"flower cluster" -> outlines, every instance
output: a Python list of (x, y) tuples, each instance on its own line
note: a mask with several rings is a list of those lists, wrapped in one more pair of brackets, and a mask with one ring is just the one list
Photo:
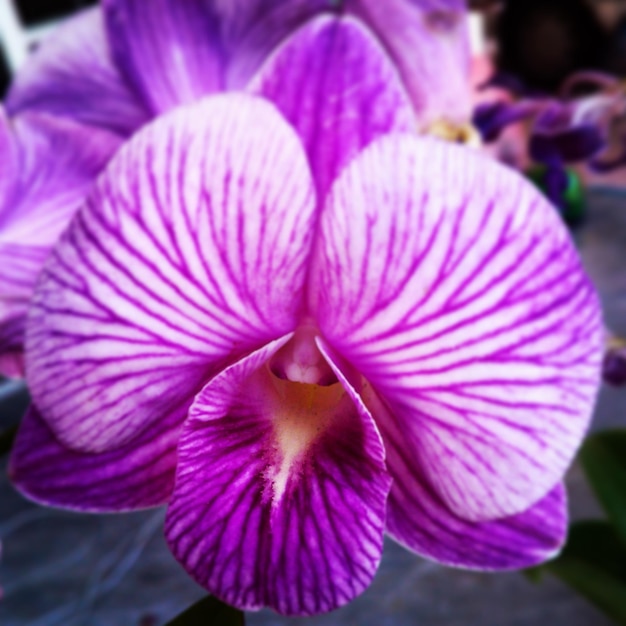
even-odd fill
[[(489, 571), (525, 567), (552, 557), (564, 542), (567, 514), (562, 478), (587, 428), (598, 387), (603, 335), (597, 298), (558, 215), (529, 182), (474, 150), (420, 135), (428, 128), (467, 123), (465, 12), (462, 2), (438, 0), (369, 1), (196, 2), (112, 0), (80, 17), (50, 44), (55, 54), (39, 54), (16, 82), (6, 107), (15, 117), (1, 137), (20, 136), (20, 119), (34, 115), (76, 129), (76, 142), (48, 143), (33, 158), (46, 195), (29, 200), (29, 183), (12, 192), (28, 209), (5, 200), (1, 214), (24, 226), (24, 250), (30, 250), (29, 228), (63, 212), (63, 235), (48, 233), (46, 258), (24, 279), (26, 376), (33, 400), (16, 440), (10, 468), (15, 485), (35, 501), (85, 511), (122, 511), (167, 503), (166, 537), (174, 555), (198, 582), (231, 605), (247, 609), (269, 606), (284, 614), (312, 614), (340, 607), (366, 588), (378, 567), (385, 532), (410, 550), (445, 564)], [(51, 171), (56, 150), (67, 155), (67, 175)]]
[[(523, 121), (530, 122), (528, 151), (531, 159), (547, 167), (547, 196), (560, 208), (567, 183), (567, 177), (564, 170), (566, 163), (586, 162), (595, 171), (606, 172), (626, 164), (626, 136), (623, 129), (616, 129), (616, 125), (625, 119), (626, 109), (626, 95), (623, 82), (612, 77), (594, 73), (582, 73), (571, 76), (564, 86), (560, 98), (523, 93), (523, 88), (513, 84), (515, 99), (511, 102), (496, 100), (479, 105), (474, 114), (474, 122), (481, 132), (483, 139), (488, 142), (497, 139), (502, 131), (511, 124)], [(593, 85), (596, 89), (593, 94), (584, 96), (573, 95), (582, 84)], [(496, 78), (493, 85), (497, 85), (501, 82)]]

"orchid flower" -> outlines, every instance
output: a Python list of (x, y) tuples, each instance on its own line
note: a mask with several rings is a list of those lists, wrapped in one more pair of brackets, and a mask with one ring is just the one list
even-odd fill
[(379, 564), (385, 533), (414, 552), (444, 564), (482, 570), (516, 569), (552, 558), (563, 544), (567, 517), (562, 478), (588, 426), (599, 382), (603, 335), (597, 298), (557, 213), (522, 177), (472, 150), (416, 134), (416, 112), (404, 84), (379, 41), (355, 17), (318, 16), (285, 40), (253, 77), (246, 92), (214, 95), (164, 114), (135, 134), (115, 155), (45, 265), (32, 302), (26, 330), (26, 367), (33, 403), (19, 430), (9, 469), (18, 488), (37, 502), (87, 511), (121, 511), (167, 503), (166, 536), (174, 556), (200, 584), (227, 603), (249, 610), (268, 605), (283, 614), (308, 615), (345, 605), (368, 586)]
[[(474, 113), (474, 122), (479, 129), (485, 141), (494, 141), (508, 125), (521, 121), (530, 121), (529, 155), (532, 159), (548, 167), (548, 196), (559, 207), (567, 178), (564, 169), (565, 164), (585, 161), (596, 171), (608, 171), (626, 164), (626, 136), (619, 134), (617, 150), (612, 144), (613, 123), (626, 115), (626, 94), (621, 80), (593, 72), (585, 72), (572, 76), (564, 85), (560, 97), (527, 96), (510, 103), (497, 100), (479, 105)], [(592, 84), (601, 89), (597, 92), (586, 96), (572, 97), (573, 90), (582, 83)], [(489, 84), (499, 85), (500, 81)]]
[[(65, 119), (93, 129), (92, 143), (105, 132), (126, 138), (155, 117), (175, 107), (219, 91), (244, 89), (263, 61), (294, 29), (320, 14), (350, 13), (376, 38), (402, 78), (416, 113), (415, 124), (420, 130), (454, 138), (467, 136), (470, 107), (466, 13), (462, 0), (392, 0), (383, 4), (372, 0), (349, 0), (340, 3), (327, 0), (232, 0), (221, 2), (214, 0), (104, 0), (103, 6), (85, 11), (62, 26), (37, 51), (16, 78), (5, 105), (12, 116), (39, 113)], [(12, 229), (19, 227), (25, 247), (17, 249), (11, 241), (12, 233), (0, 221), (0, 255), (15, 259), (12, 263), (0, 265), (0, 373), (21, 375), (22, 334), (26, 304), (43, 261), (60, 233), (65, 229), (82, 198), (76, 197), (59, 211), (49, 211), (45, 202), (34, 211), (11, 207)], [(54, 173), (56, 191), (70, 194), (73, 182), (88, 170), (94, 178), (100, 169), (82, 163), (83, 155), (76, 151), (74, 159), (62, 158), (63, 169), (52, 151), (49, 164), (42, 153), (37, 168)], [(19, 265), (21, 277), (18, 285), (14, 280), (13, 272)], [(112, 142), (108, 138), (101, 149), (104, 156)], [(12, 156), (5, 156), (0, 142), (0, 154), (5, 162)], [(32, 248), (37, 247), (37, 263), (32, 258)], [(32, 246), (25, 239), (33, 232)]]

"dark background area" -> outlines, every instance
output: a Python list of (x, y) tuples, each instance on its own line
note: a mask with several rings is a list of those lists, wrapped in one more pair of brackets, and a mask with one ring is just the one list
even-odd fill
[(32, 25), (58, 18), (71, 13), (83, 7), (95, 4), (95, 0), (17, 0), (16, 4), (22, 21), (26, 25)]
[[(97, 0), (0, 0), (2, 2), (14, 1), (17, 10), (22, 23), (26, 28), (36, 26), (48, 22), (60, 19), (71, 14), (75, 11), (90, 5), (96, 4)], [(10, 79), (10, 74), (4, 51), (0, 41), (0, 98), (4, 98)]]
[(9, 80), (9, 72), (6, 60), (1, 45), (0, 48), (0, 97), (4, 96)]

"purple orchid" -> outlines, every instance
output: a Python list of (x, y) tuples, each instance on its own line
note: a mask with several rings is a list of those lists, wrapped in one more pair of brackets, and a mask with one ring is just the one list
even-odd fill
[[(14, 260), (0, 266), (0, 373), (20, 375), (25, 308), (34, 282), (48, 251), (68, 224), (87, 187), (111, 153), (112, 134), (124, 140), (156, 116), (212, 93), (244, 89), (266, 58), (292, 31), (318, 15), (350, 14), (361, 22), (384, 48), (413, 103), (416, 129), (463, 126), (470, 116), (469, 68), (466, 11), (462, 0), (391, 0), (383, 5), (377, 0), (348, 0), (339, 3), (326, 0), (232, 0), (224, 2), (213, 0), (105, 0), (102, 7), (89, 10), (70, 20), (40, 47), (13, 83), (5, 106), (11, 116), (46, 114), (52, 127), (56, 118), (85, 127), (93, 136), (85, 139), (90, 146), (106, 135), (97, 157), (82, 154), (76, 144), (87, 130), (72, 130), (68, 146), (60, 146), (65, 156), (58, 159), (54, 148), (23, 146), (23, 151), (37, 153), (33, 171), (49, 172), (50, 190), (42, 188), (42, 197), (52, 197), (29, 209), (0, 196), (0, 255)], [(5, 143), (0, 142), (0, 154), (4, 162), (14, 159)], [(50, 138), (37, 144), (57, 144), (58, 133), (52, 128)], [(22, 234), (19, 243), (11, 238), (16, 227)], [(50, 204), (65, 203), (61, 210), (48, 210)], [(10, 214), (11, 230), (4, 226)]]
[(166, 113), (134, 135), (116, 154), (48, 260), (36, 288), (26, 330), (26, 368), (33, 401), (16, 440), (9, 470), (18, 488), (39, 502), (87, 511), (120, 511), (168, 503), (166, 535), (174, 555), (197, 581), (222, 600), (248, 610), (267, 605), (284, 614), (314, 614), (344, 605), (368, 586), (380, 561), (384, 532), (418, 554), (448, 565), (487, 570), (522, 568), (552, 557), (563, 543), (567, 516), (562, 478), (588, 426), (599, 382), (603, 335), (598, 302), (568, 234), (550, 205), (523, 178), (472, 150), (416, 136), (418, 114), (388, 54), (363, 23), (350, 16), (321, 16), (310, 21), (280, 45), (252, 79), (246, 93), (214, 95)]

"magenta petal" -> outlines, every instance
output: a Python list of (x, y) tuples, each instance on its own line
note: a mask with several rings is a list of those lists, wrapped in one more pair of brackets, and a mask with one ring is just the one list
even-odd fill
[(329, 611), (350, 601), (368, 586), (378, 566), (382, 548), (386, 497), (391, 482), (384, 469), (382, 443), (363, 404), (355, 406), (339, 384), (324, 388), (275, 378), (264, 363), (285, 341), (271, 344), (224, 371), (203, 389), (194, 403), (180, 443), (176, 485), (166, 521), (166, 535), (175, 556), (199, 583), (228, 603), (246, 610), (269, 606), (283, 614), (306, 615)]
[(108, 512), (130, 510), (160, 505), (167, 502), (172, 492), (177, 457), (176, 450), (180, 432), (180, 425), (186, 413), (186, 406), (174, 412), (171, 420), (148, 428), (131, 444), (103, 454), (85, 454), (69, 450), (55, 438), (35, 407), (31, 406), (22, 422), (12, 450), (9, 471), (13, 482), (24, 495), (38, 503), (81, 511)]
[[(0, 375), (9, 378), (23, 378), (24, 374), (24, 359), (21, 347), (17, 349), (2, 353), (3, 350), (7, 349), (4, 343), (0, 347)], [(0, 338), (0, 342), (3, 341), (4, 338)]]
[[(10, 132), (10, 141), (5, 139), (8, 133), (0, 130), (0, 155), (3, 173), (0, 179), (0, 354), (21, 353), (26, 311), (38, 275), (51, 249), (85, 197), (90, 186), (119, 144), (119, 137), (103, 130), (93, 129), (64, 119), (36, 113), (28, 113), (15, 117), (12, 124), (5, 123), (3, 127)], [(0, 365), (0, 371), (10, 372)]]
[(560, 481), (588, 427), (599, 384), (604, 334), (597, 296), (583, 270), (566, 228), (547, 201), (517, 174), (470, 150), (436, 141), (398, 136), (379, 140), (348, 166), (334, 187), (322, 217), (316, 270), (312, 272), (311, 303), (325, 340), (372, 384), (388, 403), (401, 428), (407, 455), (420, 459), (425, 474), (442, 500), (459, 516), (476, 522), (519, 514), (544, 497)]
[(457, 123), (467, 122), (471, 118), (472, 96), (470, 80), (470, 59), (469, 30), (467, 20), (468, 10), (464, 0), (353, 0), (346, 0), (346, 5), (350, 11), (362, 19), (379, 38), (397, 67), (415, 108), (420, 125), (424, 126), (439, 119), (445, 119)]
[(192, 102), (203, 96), (222, 89), (224, 80), (224, 61), (220, 38), (220, 25), (214, 3), (204, 0), (105, 0), (104, 7), (113, 57), (130, 84), (136, 89), (152, 113), (160, 113), (180, 104)]
[(387, 468), (393, 480), (388, 502), (386, 527), (389, 535), (397, 541), (422, 556), (450, 566), (492, 571), (518, 569), (533, 566), (555, 556), (565, 541), (567, 529), (567, 506), (565, 488), (560, 484), (540, 501), (524, 512), (498, 520), (475, 523), (460, 518), (451, 511), (431, 487), (418, 458), (410, 453), (404, 444), (405, 435), (400, 424), (396, 422), (371, 389), (365, 389), (361, 395), (381, 428), (385, 444)]
[(340, 170), (367, 145), (380, 136), (394, 132), (415, 131), (416, 123), (410, 103), (394, 67), (374, 37), (355, 19), (324, 16), (311, 21), (283, 44), (268, 61), (251, 83), (250, 90), (272, 101), (302, 137), (321, 198), (325, 193)]
[(130, 134), (147, 120), (148, 113), (127, 85), (111, 61), (108, 44), (105, 33), (102, 12), (98, 7), (83, 12), (55, 30), (49, 38), (45, 39), (16, 76), (7, 98), (7, 108), (12, 115), (28, 110), (39, 111), (70, 118), (91, 125), (100, 126), (124, 135)]
[(564, 486), (559, 485), (541, 500), (524, 512), (498, 520), (475, 523), (463, 520), (452, 513), (426, 484), (411, 483), (410, 488), (401, 481), (394, 481), (394, 488), (389, 496), (387, 518), (387, 532), (393, 539), (421, 556), (449, 566), (486, 571), (499, 571), (523, 569), (537, 565), (555, 557), (564, 545), (567, 529), (567, 506)]
[(303, 302), (304, 284), (311, 245), (315, 203), (309, 171), (298, 138), (270, 104), (243, 94), (212, 97), (160, 117), (126, 142), (97, 182), (87, 204), (79, 212), (48, 261), (38, 283), (26, 332), (26, 366), (33, 399), (57, 437), (70, 447), (95, 453), (118, 447), (168, 415), (172, 407), (192, 398), (213, 374), (234, 359), (295, 328)]

